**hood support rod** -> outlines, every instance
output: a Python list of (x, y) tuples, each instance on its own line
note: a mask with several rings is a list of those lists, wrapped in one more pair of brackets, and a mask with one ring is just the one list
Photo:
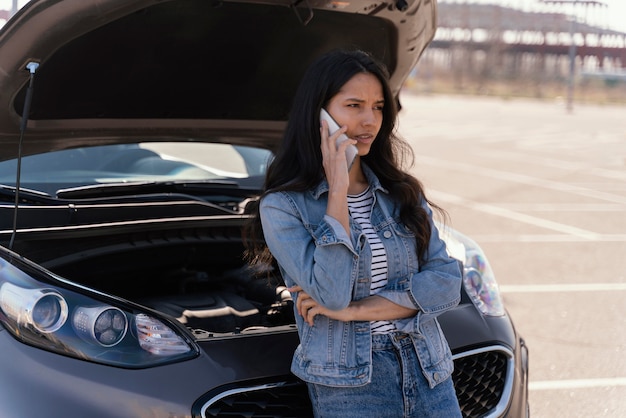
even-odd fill
[(29, 62), (26, 66), (30, 74), (29, 85), (27, 89), (20, 127), (20, 135), (18, 145), (18, 152), (16, 176), (14, 209), (13, 224), (13, 229), (9, 244), (9, 250), (12, 250), (17, 230), (17, 219), (19, 204), (19, 195), (21, 179), (21, 171), (22, 149), (23, 138), (27, 127), (32, 100), (34, 80), (35, 73), (39, 67), (39, 63), (35, 62)]

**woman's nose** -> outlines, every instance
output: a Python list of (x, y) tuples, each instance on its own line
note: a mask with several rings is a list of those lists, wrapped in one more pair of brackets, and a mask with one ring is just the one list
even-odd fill
[(362, 124), (365, 126), (372, 126), (376, 124), (377, 122), (377, 115), (375, 110), (371, 109), (369, 110), (365, 110), (362, 115)]

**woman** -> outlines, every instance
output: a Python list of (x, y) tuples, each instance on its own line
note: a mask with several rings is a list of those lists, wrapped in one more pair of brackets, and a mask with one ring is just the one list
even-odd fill
[[(295, 301), (296, 319), (300, 340), (292, 362), (292, 372), (307, 383), (315, 417), (458, 417), (460, 413), (450, 375), (453, 368), (450, 350), (435, 317), (459, 303), (461, 276), (459, 263), (448, 256), (432, 220), (432, 213), (420, 182), (399, 167), (399, 162), (411, 149), (394, 135), (397, 114), (396, 101), (389, 87), (387, 71), (369, 55), (360, 51), (334, 51), (319, 58), (307, 71), (298, 89), (282, 145), (268, 169), (264, 192), (248, 236), (248, 242), (257, 242), (250, 252), (257, 263), (269, 263), (274, 257)], [(326, 121), (320, 122), (320, 112), (323, 107), (342, 128), (331, 135)], [(350, 144), (357, 146), (358, 154), (349, 171), (345, 151)], [(350, 138), (337, 147), (336, 140), (343, 132)], [(266, 247), (253, 239), (263, 235)]]

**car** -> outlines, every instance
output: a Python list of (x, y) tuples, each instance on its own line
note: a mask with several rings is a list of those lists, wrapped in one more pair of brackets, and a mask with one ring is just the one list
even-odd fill
[[(31, 0), (0, 29), (0, 415), (4, 417), (194, 417), (239, 416), (306, 417), (312, 415), (305, 384), (290, 373), (291, 358), (298, 341), (291, 297), (273, 266), (252, 269), (247, 261), (241, 232), (262, 189), (265, 170), (279, 144), (297, 84), (306, 67), (319, 54), (338, 47), (357, 47), (371, 52), (389, 67), (392, 87), (400, 102), (402, 84), (435, 34), (437, 9), (435, 0), (360, 1), (210, 0)], [(504, 307), (488, 259), (477, 243), (458, 231), (441, 226), (450, 254), (464, 262), (462, 303), (439, 318), (453, 353), (455, 386), (464, 417), (519, 417), (528, 415), (528, 349)]]

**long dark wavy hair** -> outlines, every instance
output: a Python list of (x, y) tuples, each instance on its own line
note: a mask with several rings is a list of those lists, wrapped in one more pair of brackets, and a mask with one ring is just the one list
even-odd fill
[[(389, 75), (385, 67), (366, 52), (355, 50), (337, 50), (322, 55), (306, 71), (294, 97), (293, 105), (281, 145), (267, 170), (264, 191), (261, 197), (269, 193), (280, 191), (291, 191), (302, 192), (316, 187), (324, 178), (322, 161), (319, 113), (353, 76), (360, 73), (373, 74), (382, 84), (384, 99), (382, 125), (368, 155), (360, 157), (373, 171), (399, 207), (400, 220), (416, 237), (417, 255), (421, 261), (425, 260), (431, 231), (428, 215), (420, 205), (421, 199), (426, 199), (422, 183), (402, 169), (403, 164), (413, 165), (414, 155), (410, 146), (396, 135), (395, 128), (398, 112), (397, 102), (388, 84)], [(247, 259), (253, 263), (271, 263), (273, 258), (262, 238), (263, 234), (258, 208), (256, 204), (252, 209), (252, 217), (244, 229), (244, 240), (247, 250)], [(445, 217), (445, 212), (429, 200), (430, 205)]]

